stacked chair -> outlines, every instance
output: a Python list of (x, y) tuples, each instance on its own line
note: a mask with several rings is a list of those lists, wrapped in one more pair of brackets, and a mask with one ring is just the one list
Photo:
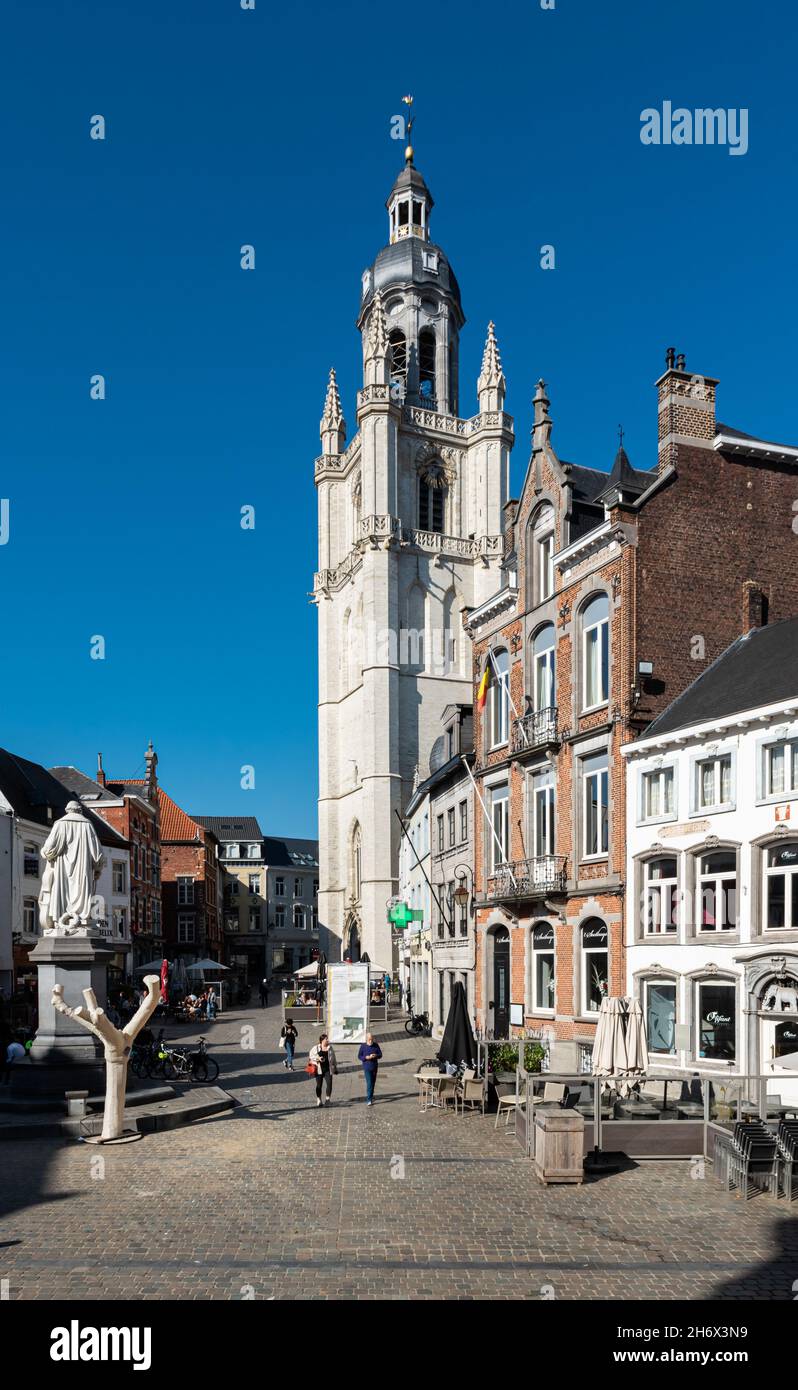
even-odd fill
[[(781, 1148), (774, 1131), (760, 1120), (736, 1122), (731, 1134), (715, 1135), (715, 1171), (728, 1190), (737, 1189), (745, 1201), (750, 1191), (766, 1190), (777, 1198), (779, 1193), (779, 1168), (783, 1161)], [(794, 1141), (798, 1144), (798, 1124)], [(790, 1174), (790, 1189), (792, 1186), (792, 1168)]]
[(796, 1170), (798, 1163), (798, 1120), (782, 1120), (779, 1124), (776, 1136), (780, 1162), (780, 1187), (788, 1201), (792, 1201), (794, 1194), (798, 1189), (798, 1184)]

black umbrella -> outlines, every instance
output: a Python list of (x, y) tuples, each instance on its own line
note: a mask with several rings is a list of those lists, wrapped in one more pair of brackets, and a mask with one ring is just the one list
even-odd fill
[(461, 982), (457, 982), (454, 987), (450, 1007), (438, 1056), (440, 1061), (468, 1067), (475, 1065), (477, 1049), (468, 1012), (465, 991)]

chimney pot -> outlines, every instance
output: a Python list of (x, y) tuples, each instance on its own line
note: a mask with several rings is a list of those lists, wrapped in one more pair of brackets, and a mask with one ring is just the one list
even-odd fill
[(666, 351), (666, 369), (673, 369), (675, 358), (675, 348), (669, 347)]
[(676, 359), (676, 369), (682, 371), (686, 370), (686, 363), (685, 354), (679, 353)]

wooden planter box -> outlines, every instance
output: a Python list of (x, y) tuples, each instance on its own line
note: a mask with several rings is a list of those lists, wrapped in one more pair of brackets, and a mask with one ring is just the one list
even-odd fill
[(576, 1111), (559, 1109), (536, 1110), (534, 1118), (535, 1128), (535, 1174), (544, 1183), (582, 1183), (584, 1176), (583, 1160), (584, 1152), (584, 1117)]

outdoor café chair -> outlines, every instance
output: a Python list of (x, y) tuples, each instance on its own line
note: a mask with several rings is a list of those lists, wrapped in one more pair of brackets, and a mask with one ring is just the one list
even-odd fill
[(526, 1104), (526, 1097), (514, 1095), (498, 1096), (498, 1103), (494, 1130), (498, 1127), (500, 1117), (504, 1112), (505, 1118), (505, 1130), (509, 1123), (510, 1116), (512, 1115), (514, 1120), (514, 1125), (517, 1114), (517, 1110)]
[(749, 1186), (758, 1191), (761, 1184), (750, 1181), (756, 1177), (762, 1178), (764, 1187), (777, 1198), (779, 1187), (779, 1151), (775, 1134), (760, 1122), (739, 1122), (734, 1126), (729, 1174), (730, 1183), (739, 1188), (743, 1200), (748, 1201)]
[(441, 1080), (438, 1091), (438, 1104), (442, 1110), (448, 1109), (450, 1102), (453, 1107), (456, 1115), (457, 1113), (459, 1094), (459, 1085), (458, 1078), (453, 1076), (444, 1076)]
[(477, 1077), (474, 1069), (467, 1069), (463, 1076), (460, 1089), (461, 1114), (464, 1113), (466, 1105), (473, 1111), (479, 1108), (484, 1117), (486, 1100), (486, 1081), (484, 1077)]

